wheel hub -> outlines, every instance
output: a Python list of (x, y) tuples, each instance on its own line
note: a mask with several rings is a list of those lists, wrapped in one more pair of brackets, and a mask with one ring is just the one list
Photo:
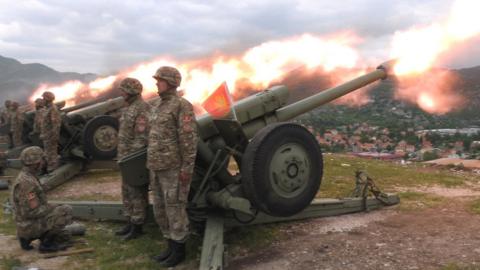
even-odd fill
[(288, 198), (295, 197), (304, 190), (307, 185), (310, 174), (310, 164), (313, 163), (309, 161), (307, 152), (302, 145), (295, 143), (289, 143), (284, 145), (283, 145), (276, 150), (272, 158), (270, 165), (270, 180), (274, 191), (280, 196)]

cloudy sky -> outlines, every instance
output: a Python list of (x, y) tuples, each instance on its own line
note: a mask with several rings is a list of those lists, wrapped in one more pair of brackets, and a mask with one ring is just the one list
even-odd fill
[[(0, 55), (17, 59), (23, 63), (39, 62), (61, 71), (90, 72), (107, 75), (140, 62), (167, 55), (179, 60), (206, 57), (215, 53), (236, 54), (267, 41), (297, 36), (306, 33), (317, 35), (326, 35), (345, 30), (353, 31), (364, 39), (358, 50), (366, 57), (387, 58), (391, 39), (395, 31), (404, 30), (416, 25), (424, 25), (447, 18), (453, 0), (403, 0), (399, 1), (365, 0), (324, 1), (320, 0), (281, 0), (207, 1), (131, 0), (115, 1), (13, 0), (0, 0)], [(466, 67), (480, 64), (480, 45), (461, 47), (470, 53), (460, 53), (445, 63), (451, 67)]]

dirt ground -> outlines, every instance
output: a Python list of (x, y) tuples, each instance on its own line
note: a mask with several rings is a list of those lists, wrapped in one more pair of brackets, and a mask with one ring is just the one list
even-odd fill
[(474, 170), (476, 169), (480, 169), (480, 160), (469, 160), (457, 158), (442, 158), (440, 159), (439, 159), (428, 161), (425, 163), (440, 165), (452, 165), (459, 166), (461, 165), (465, 167), (465, 168), (469, 168)]
[[(457, 188), (435, 187), (424, 187), (414, 191), (431, 194), (445, 198), (447, 202), (433, 208), (410, 210), (402, 210), (398, 205), (371, 212), (293, 222), (280, 225), (280, 238), (264, 248), (244, 253), (240, 257), (229, 251), (227, 270), (252, 269), (292, 270), (323, 269), (327, 270), (394, 269), (441, 269), (447, 266), (466, 267), (449, 269), (480, 269), (480, 216), (468, 212), (468, 203), (480, 197), (480, 187)], [(52, 259), (43, 259), (36, 251), (26, 252), (21, 250), (15, 237), (0, 235), (0, 254), (19, 259), (41, 269), (60, 269), (69, 257), (60, 257)], [(103, 179), (95, 188), (83, 189), (84, 182), (80, 179), (61, 189), (50, 193), (51, 197), (78, 195), (78, 190), (83, 190), (82, 195), (96, 195), (119, 196), (120, 192), (118, 178)]]
[(439, 207), (410, 211), (402, 211), (396, 206), (368, 213), (360, 213), (343, 216), (316, 219), (288, 224), (281, 231), (286, 237), (268, 247), (242, 257), (232, 258), (227, 269), (233, 270), (246, 269), (254, 270), (259, 269), (288, 270), (323, 269), (327, 270), (342, 269), (441, 269), (446, 266), (465, 267), (469, 269), (480, 269), (480, 235), (478, 231), (480, 224), (480, 215), (474, 215), (467, 211), (467, 204), (480, 194), (464, 189), (455, 189), (433, 188), (427, 192), (448, 198), (449, 202)]

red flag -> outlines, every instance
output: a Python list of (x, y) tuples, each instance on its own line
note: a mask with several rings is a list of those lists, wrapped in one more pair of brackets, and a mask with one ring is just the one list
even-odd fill
[(221, 118), (227, 116), (230, 111), (232, 107), (232, 103), (226, 82), (223, 82), (202, 104), (203, 108), (214, 118)]

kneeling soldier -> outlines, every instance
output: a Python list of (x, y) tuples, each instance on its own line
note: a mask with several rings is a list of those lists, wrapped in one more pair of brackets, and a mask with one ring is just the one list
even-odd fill
[(36, 146), (32, 146), (23, 150), (20, 156), (23, 166), (12, 187), (11, 200), (14, 210), (18, 238), (22, 249), (29, 250), (33, 248), (30, 243), (37, 238), (41, 241), (39, 248), (39, 252), (54, 252), (67, 247), (66, 243), (70, 240), (69, 232), (65, 230), (65, 226), (72, 222), (72, 208), (67, 205), (56, 206), (48, 204), (46, 196), (37, 176), (41, 172), (44, 165), (44, 154), (41, 148)]

